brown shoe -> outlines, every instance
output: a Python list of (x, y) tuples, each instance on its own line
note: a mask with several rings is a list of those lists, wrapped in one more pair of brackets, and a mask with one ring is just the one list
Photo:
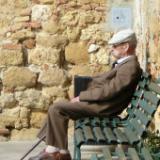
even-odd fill
[(37, 155), (33, 157), (31, 157), (27, 160), (58, 160), (59, 156), (59, 152), (52, 153), (48, 153), (44, 151), (41, 152)]
[(70, 153), (66, 153), (66, 154), (59, 153), (57, 156), (58, 159), (55, 160), (71, 160), (71, 156)]

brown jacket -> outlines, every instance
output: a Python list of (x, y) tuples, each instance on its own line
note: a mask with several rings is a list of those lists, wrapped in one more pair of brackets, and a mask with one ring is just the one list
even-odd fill
[(137, 84), (142, 72), (138, 61), (136, 56), (131, 56), (120, 64), (118, 64), (115, 68), (110, 71), (98, 76), (94, 77), (92, 81), (90, 82), (86, 91), (82, 91), (80, 94), (80, 101), (84, 102), (88, 102), (88, 106), (89, 105), (97, 106), (96, 112), (102, 115), (111, 115), (111, 116), (119, 113), (123, 111), (124, 107), (125, 109), (129, 103)]

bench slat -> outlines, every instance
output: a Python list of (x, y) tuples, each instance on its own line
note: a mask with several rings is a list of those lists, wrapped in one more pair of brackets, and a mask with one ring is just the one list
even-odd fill
[(83, 122), (83, 125), (90, 125), (91, 124), (90, 119), (91, 118), (85, 118)]
[(93, 126), (100, 126), (101, 124), (100, 118), (98, 117), (96, 117), (92, 119), (91, 122)]
[(91, 127), (88, 126), (84, 126), (83, 128), (84, 134), (86, 141), (90, 142), (88, 141), (94, 141), (94, 137), (92, 132)]
[(157, 106), (159, 103), (159, 98), (155, 95), (157, 94), (153, 94), (153, 93), (149, 91), (145, 91), (144, 94), (144, 98), (151, 102), (153, 104)]
[(85, 142), (85, 139), (84, 138), (82, 129), (78, 128), (78, 130), (77, 128), (75, 132), (76, 142), (78, 146)]
[(81, 128), (81, 120), (79, 119), (80, 120), (76, 120), (75, 123), (75, 128), (78, 129), (76, 128)]
[(131, 101), (132, 109), (134, 108), (132, 107), (137, 107), (138, 103), (139, 103), (139, 99), (138, 98), (136, 99)]
[(147, 113), (148, 111), (148, 114), (152, 115), (156, 109), (156, 106), (155, 105), (151, 105), (149, 104), (144, 100), (140, 100), (139, 105), (142, 109), (143, 107), (143, 111), (144, 109)]
[(136, 90), (133, 95), (139, 98), (140, 97), (141, 97), (143, 93), (143, 89), (139, 88), (141, 89)]
[(106, 141), (104, 136), (100, 127), (95, 127), (93, 128), (95, 136), (97, 140), (97, 142), (105, 142)]
[(104, 129), (105, 138), (106, 137), (109, 143), (113, 143), (117, 142), (117, 138), (116, 138), (111, 129), (112, 128), (106, 127)]
[(107, 160), (112, 160), (112, 156), (108, 147), (106, 147), (102, 149), (103, 155), (104, 153), (104, 159)]
[(140, 160), (138, 155), (135, 149), (133, 148), (128, 148), (128, 153), (131, 158), (131, 160)]
[(123, 150), (121, 147), (117, 147), (115, 151), (116, 151), (116, 153), (118, 156), (119, 160), (127, 160), (127, 159)]
[(137, 143), (139, 140), (139, 138), (135, 132), (135, 131), (132, 130), (128, 127), (124, 129), (124, 131), (128, 139), (131, 144)]
[(160, 86), (153, 82), (150, 82), (148, 86), (148, 88), (152, 91), (157, 92), (155, 93), (160, 94)]
[(141, 119), (139, 120), (143, 123), (141, 124), (144, 124), (144, 126), (147, 126), (151, 119), (151, 116), (150, 115), (146, 116), (148, 115), (144, 115), (146, 114), (142, 112), (142, 110), (137, 109), (137, 111), (136, 109), (134, 113), (137, 119)]
[(117, 140), (118, 142), (123, 144), (124, 143), (128, 143), (128, 141), (125, 134), (118, 128), (115, 128), (114, 131), (115, 135), (116, 133)]
[(136, 131), (139, 137), (140, 135), (140, 138), (143, 134), (145, 130), (145, 129), (144, 125), (140, 124), (137, 120), (136, 118), (132, 119), (128, 121), (128, 126), (131, 125), (129, 126), (133, 126)]
[(143, 88), (144, 88), (147, 82), (147, 80), (145, 78), (144, 80), (139, 82), (138, 85), (139, 86)]
[(153, 158), (152, 158), (150, 153), (149, 152), (146, 148), (142, 148), (142, 154), (145, 160), (153, 160)]

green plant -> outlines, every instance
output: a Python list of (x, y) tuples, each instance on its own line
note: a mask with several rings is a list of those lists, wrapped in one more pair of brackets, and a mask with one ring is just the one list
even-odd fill
[(151, 153), (155, 154), (160, 153), (160, 134), (158, 129), (156, 132), (150, 132), (152, 131), (148, 132), (148, 135), (144, 143), (145, 146), (149, 149)]

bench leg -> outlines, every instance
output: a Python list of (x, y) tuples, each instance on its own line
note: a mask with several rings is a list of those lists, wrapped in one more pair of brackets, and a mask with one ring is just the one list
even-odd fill
[(81, 160), (81, 154), (80, 147), (76, 146), (76, 143), (74, 146), (74, 153), (73, 160)]
[(81, 154), (80, 147), (78, 147), (76, 146), (75, 156), (75, 160), (81, 160)]

